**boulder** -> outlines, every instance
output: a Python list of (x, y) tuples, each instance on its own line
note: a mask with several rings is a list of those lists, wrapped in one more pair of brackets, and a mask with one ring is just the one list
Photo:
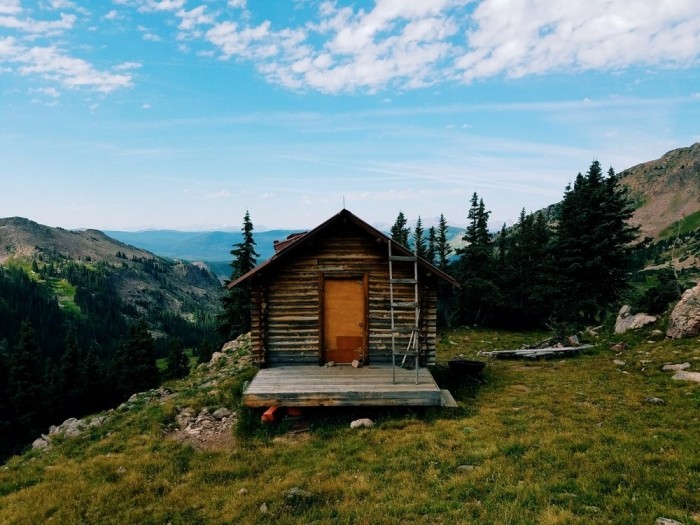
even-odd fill
[(665, 371), (672, 371), (677, 372), (685, 370), (691, 367), (690, 363), (686, 362), (685, 363), (673, 364), (667, 364), (663, 365), (662, 370)]
[(352, 429), (361, 428), (365, 427), (366, 428), (370, 428), (374, 426), (374, 422), (371, 419), (367, 418), (360, 418), (362, 419), (355, 420), (351, 422), (350, 427)]
[(616, 320), (615, 329), (615, 334), (622, 334), (629, 330), (641, 328), (656, 321), (658, 317), (643, 313), (632, 314), (630, 306), (624, 305), (621, 309)]
[(32, 444), (32, 449), (37, 450), (43, 450), (49, 447), (50, 443), (42, 437), (38, 437)]
[(700, 283), (693, 288), (686, 290), (679, 301), (674, 308), (670, 316), (666, 336), (672, 338), (676, 339), (697, 336), (700, 332)]
[(216, 419), (219, 420), (229, 417), (233, 414), (232, 413), (229, 409), (225, 407), (222, 407), (218, 409), (211, 415)]
[(678, 371), (672, 377), (673, 380), (688, 381), (700, 383), (700, 372), (696, 372)]

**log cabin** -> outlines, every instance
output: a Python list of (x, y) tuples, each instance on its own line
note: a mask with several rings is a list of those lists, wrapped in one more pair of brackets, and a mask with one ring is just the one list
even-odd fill
[(251, 349), (254, 361), (261, 369), (243, 394), (243, 402), (248, 406), (390, 405), (442, 405), (449, 394), (441, 391), (426, 367), (436, 364), (437, 292), (440, 281), (458, 287), (453, 278), (391, 239), (344, 208), (316, 228), (275, 243), (275, 255), (232, 283), (229, 287), (249, 285), (251, 293)]

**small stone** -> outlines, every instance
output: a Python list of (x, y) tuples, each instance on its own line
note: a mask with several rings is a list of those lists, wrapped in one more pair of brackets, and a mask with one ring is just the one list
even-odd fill
[(117, 471), (118, 474), (122, 475), (126, 473), (126, 468), (124, 466), (120, 466)]
[(655, 405), (664, 405), (665, 403), (666, 402), (662, 399), (657, 397), (646, 397), (644, 400), (645, 403)]
[(327, 367), (333, 367), (335, 366), (335, 362), (333, 361), (329, 361), (324, 365)]
[(268, 507), (266, 503), (264, 503), (259, 507), (260, 513), (265, 514), (268, 512)]
[(229, 409), (225, 407), (222, 407), (218, 409), (211, 415), (216, 419), (219, 420), (232, 416), (232, 412)]
[(241, 488), (238, 492), (239, 495), (244, 496), (248, 494), (249, 494), (249, 490), (246, 488)]
[(362, 419), (355, 420), (351, 422), (350, 427), (352, 429), (361, 428), (365, 427), (366, 428), (371, 428), (374, 426), (374, 422), (371, 419), (367, 418), (360, 418)]
[(49, 447), (49, 442), (47, 441), (42, 437), (35, 439), (32, 445), (32, 449), (35, 450), (43, 450)]
[(312, 499), (314, 496), (314, 494), (310, 492), (295, 486), (288, 490), (283, 492), (285, 499), (290, 502), (302, 501)]
[(596, 506), (587, 505), (582, 508), (587, 512), (592, 513), (598, 513), (600, 512), (600, 508)]
[(667, 364), (663, 366), (662, 370), (665, 371), (674, 371), (676, 372), (685, 370), (691, 367), (690, 363), (686, 362), (678, 364)]
[(359, 368), (362, 367), (362, 363), (358, 360), (353, 360), (352, 362), (352, 366), (355, 368)]
[(617, 359), (613, 360), (613, 363), (618, 366), (623, 366), (627, 363), (625, 361)]
[(581, 344), (577, 335), (572, 335), (568, 337), (568, 342), (570, 346), (578, 346)]
[(690, 381), (700, 383), (700, 372), (694, 372), (680, 371), (673, 375), (671, 379), (677, 380)]
[(459, 471), (473, 471), (475, 468), (475, 466), (471, 465), (461, 465), (457, 467), (458, 472)]
[(675, 520), (663, 517), (658, 517), (654, 523), (654, 525), (683, 525), (683, 523)]

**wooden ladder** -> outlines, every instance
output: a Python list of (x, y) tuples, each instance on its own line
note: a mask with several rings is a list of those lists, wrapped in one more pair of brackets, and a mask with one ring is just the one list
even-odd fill
[[(403, 356), (399, 366), (403, 366), (409, 357), (413, 357), (415, 361), (414, 366), (416, 372), (415, 383), (418, 384), (419, 374), (419, 356), (420, 352), (419, 339), (419, 322), (420, 312), (418, 290), (418, 258), (416, 254), (409, 256), (396, 256), (392, 254), (392, 240), (388, 244), (390, 299), (391, 332), (392, 352), (392, 378), (394, 385), (396, 381), (396, 356)], [(395, 302), (394, 297), (394, 285), (414, 285), (414, 302)], [(399, 262), (403, 263), (412, 262), (414, 270), (413, 278), (402, 278), (394, 279), (393, 262)], [(396, 317), (397, 311), (407, 313), (409, 308), (414, 312), (414, 321), (413, 326), (396, 328)], [(397, 335), (409, 333), (409, 340), (405, 349), (397, 349), (396, 341)]]

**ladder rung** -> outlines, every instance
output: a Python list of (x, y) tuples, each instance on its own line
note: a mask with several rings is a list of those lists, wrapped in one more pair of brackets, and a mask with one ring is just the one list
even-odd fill
[(415, 256), (393, 256), (389, 257), (390, 261), (403, 262), (413, 262), (417, 261), (417, 257)]
[(389, 281), (393, 284), (417, 284), (419, 280), (412, 278), (408, 279), (392, 279)]
[(417, 307), (419, 303), (415, 302), (396, 302), (391, 304), (392, 307)]
[(420, 354), (416, 351), (410, 351), (406, 350), (402, 351), (401, 350), (393, 351), (393, 355), (397, 355), (414, 356), (418, 356), (419, 358)]

